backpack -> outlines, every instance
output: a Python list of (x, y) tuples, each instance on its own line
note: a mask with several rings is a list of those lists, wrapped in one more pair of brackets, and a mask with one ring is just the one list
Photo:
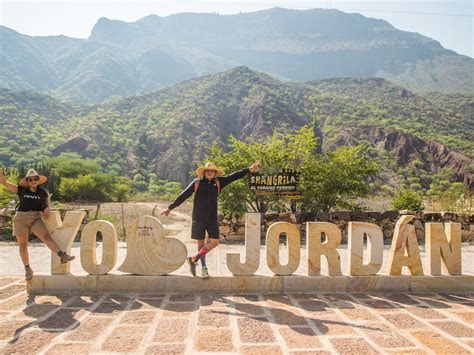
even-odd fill
[[(201, 180), (202, 179), (196, 179), (194, 183), (194, 193), (196, 194), (199, 184)], [(216, 183), (218, 191), (218, 194), (220, 191), (220, 180), (218, 178), (214, 178), (214, 182)]]

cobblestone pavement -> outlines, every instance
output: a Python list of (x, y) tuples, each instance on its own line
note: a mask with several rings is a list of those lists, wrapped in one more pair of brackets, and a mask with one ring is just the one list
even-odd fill
[(269, 354), (290, 353), (294, 354), (363, 353), (419, 354), (426, 353), (472, 354), (474, 350), (474, 294), (437, 294), (433, 293), (389, 294), (243, 295), (176, 295), (158, 296), (134, 294), (67, 295), (27, 296), (24, 283), (19, 277), (1, 276), (0, 281), (0, 353), (49, 354), (110, 353), (121, 352), (151, 354), (166, 354), (222, 352), (248, 354)]

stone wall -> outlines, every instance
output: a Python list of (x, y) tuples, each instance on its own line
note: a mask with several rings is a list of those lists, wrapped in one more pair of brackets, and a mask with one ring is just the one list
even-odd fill
[[(349, 221), (358, 221), (376, 224), (382, 228), (385, 244), (390, 244), (392, 238), (395, 225), (401, 214), (415, 214), (416, 217), (413, 222), (419, 243), (423, 245), (425, 236), (424, 225), (427, 222), (454, 222), (461, 223), (462, 233), (462, 241), (467, 242), (474, 243), (474, 214), (458, 214), (450, 212), (415, 212), (407, 211), (363, 212), (338, 211), (330, 213), (307, 213), (295, 214), (288, 212), (283, 213), (269, 212), (262, 214), (262, 238), (265, 238), (267, 228), (272, 224), (279, 221), (283, 221), (296, 224), (301, 232), (301, 238), (305, 240), (305, 234), (306, 222), (317, 221), (334, 223), (341, 229), (343, 237), (343, 243), (347, 243), (347, 227)], [(244, 216), (233, 216), (232, 219), (225, 219), (223, 215), (219, 215), (220, 231), (226, 240), (243, 240), (245, 231)]]

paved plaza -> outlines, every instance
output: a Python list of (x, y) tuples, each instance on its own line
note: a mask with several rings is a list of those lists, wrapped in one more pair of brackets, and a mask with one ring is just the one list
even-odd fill
[(135, 294), (65, 295), (29, 296), (20, 277), (1, 276), (0, 281), (0, 353), (46, 354), (115, 353), (169, 354), (221, 352), (247, 354), (295, 354), (364, 353), (419, 354), (426, 353), (469, 354), (474, 352), (474, 294), (438, 294), (434, 293), (416, 294), (326, 294), (304, 295), (178, 295), (156, 296)]

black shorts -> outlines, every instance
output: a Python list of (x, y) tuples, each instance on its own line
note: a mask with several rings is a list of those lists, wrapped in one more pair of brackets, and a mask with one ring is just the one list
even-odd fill
[(217, 220), (213, 220), (205, 222), (206, 221), (201, 221), (193, 220), (192, 225), (191, 238), (197, 240), (201, 240), (205, 239), (205, 231), (207, 231), (209, 238), (215, 239), (219, 239), (219, 228)]

